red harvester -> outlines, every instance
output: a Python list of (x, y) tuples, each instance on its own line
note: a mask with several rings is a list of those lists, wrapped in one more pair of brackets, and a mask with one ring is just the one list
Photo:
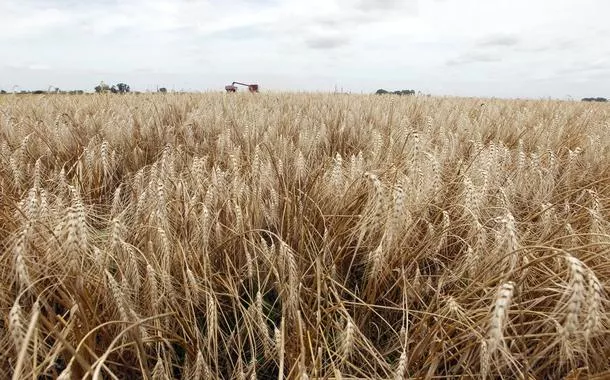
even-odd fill
[(240, 85), (248, 87), (249, 92), (253, 93), (257, 93), (259, 89), (259, 85), (257, 84), (246, 84), (239, 82), (232, 82), (232, 84), (230, 85), (225, 86), (225, 89), (228, 93), (237, 91), (237, 86), (235, 85)]

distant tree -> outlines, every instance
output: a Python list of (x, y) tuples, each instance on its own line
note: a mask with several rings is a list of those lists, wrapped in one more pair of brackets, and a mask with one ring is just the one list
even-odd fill
[(114, 94), (118, 93), (119, 91), (116, 86), (112, 85), (114, 86), (110, 87), (110, 92)]
[(97, 87), (96, 85), (94, 89), (96, 93), (105, 93), (109, 91), (110, 91), (110, 87), (102, 81)]
[(130, 92), (130, 86), (124, 83), (118, 83), (116, 86), (117, 91), (122, 94)]
[(380, 95), (386, 94), (403, 95), (413, 95), (415, 94), (415, 90), (398, 90), (392, 91), (390, 92), (383, 89), (378, 89), (375, 94)]
[(47, 92), (43, 90), (36, 90), (31, 93), (33, 94), (44, 94)]
[(609, 101), (605, 98), (603, 97), (589, 97), (585, 98), (582, 98), (582, 101), (591, 102), (605, 102)]
[(158, 92), (163, 93), (167, 93), (167, 89), (164, 87), (162, 87), (158, 89)]
[(6, 94), (8, 93), (4, 90), (0, 90), (0, 94)]

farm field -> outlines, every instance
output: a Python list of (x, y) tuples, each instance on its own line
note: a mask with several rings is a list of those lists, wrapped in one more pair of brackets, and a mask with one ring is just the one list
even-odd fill
[(328, 94), (208, 94), (0, 96), (0, 378), (186, 379), (371, 378), (511, 378), (548, 379), (610, 376), (610, 137), (610, 106), (575, 102)]

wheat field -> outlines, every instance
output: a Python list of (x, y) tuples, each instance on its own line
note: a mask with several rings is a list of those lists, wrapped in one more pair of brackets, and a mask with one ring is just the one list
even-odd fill
[(0, 311), (0, 377), (20, 379), (200, 379), (501, 378), (510, 379), (605, 378), (610, 375), (610, 329), (608, 296), (610, 282), (610, 109), (607, 105), (558, 101), (495, 100), (331, 94), (204, 94), (0, 96)]

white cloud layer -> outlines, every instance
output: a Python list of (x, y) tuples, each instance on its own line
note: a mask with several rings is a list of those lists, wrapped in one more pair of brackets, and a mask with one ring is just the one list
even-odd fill
[(122, 81), (139, 90), (154, 89), (157, 85), (186, 90), (221, 90), (226, 83), (234, 80), (259, 83), (262, 89), (283, 90), (332, 90), (336, 87), (355, 92), (374, 92), (377, 88), (396, 89), (411, 88), (434, 94), (521, 97), (610, 96), (610, 47), (608, 43), (610, 3), (605, 0), (496, 0), (490, 1), (464, 0), (162, 0), (1, 0), (0, 8), (0, 88), (10, 90), (16, 85), (25, 89), (55, 87), (91, 89), (101, 80), (111, 83)]

